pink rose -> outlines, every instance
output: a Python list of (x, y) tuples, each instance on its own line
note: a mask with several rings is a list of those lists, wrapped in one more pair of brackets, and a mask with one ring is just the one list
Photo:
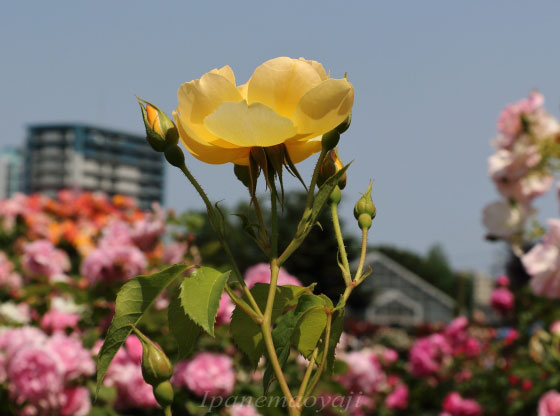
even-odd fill
[(48, 340), (46, 345), (49, 350), (53, 352), (53, 355), (57, 356), (62, 366), (61, 368), (66, 380), (73, 380), (83, 376), (89, 376), (94, 374), (96, 369), (95, 364), (91, 358), (89, 351), (83, 348), (81, 340), (69, 337), (60, 333), (54, 335)]
[(34, 327), (27, 326), (25, 327), (10, 329), (0, 333), (0, 352), (4, 352), (7, 362), (11, 361), (14, 355), (23, 348), (34, 347), (38, 347), (44, 345), (47, 340), (47, 336), (40, 330)]
[(58, 332), (63, 332), (67, 329), (76, 329), (80, 318), (79, 314), (63, 312), (59, 311), (56, 309), (51, 309), (41, 318), (40, 325), (41, 329), (49, 333)]
[(560, 416), (560, 393), (554, 390), (548, 392), (541, 397), (539, 401), (538, 408), (538, 416)]
[(338, 377), (338, 381), (350, 392), (361, 392), (365, 394), (372, 394), (377, 391), (380, 385), (385, 381), (386, 377), (374, 354), (366, 350), (354, 351), (345, 354), (340, 357), (348, 367), (346, 373)]
[(501, 200), (487, 205), (483, 211), (483, 223), (487, 230), (489, 237), (507, 239), (522, 231), (527, 219), (532, 213), (529, 209), (523, 206), (516, 206), (505, 200)]
[(29, 347), (21, 350), (17, 353), (13, 355), (11, 360), (8, 364), (8, 377), (10, 381), (9, 387), (11, 396), (19, 403), (27, 401), (34, 405), (40, 405), (46, 408), (54, 409), (58, 407), (58, 402), (59, 396), (63, 389), (64, 381), (64, 371), (62, 366), (57, 357), (52, 354), (50, 350), (44, 347)]
[(38, 240), (24, 245), (24, 252), (22, 258), (22, 264), (25, 270), (32, 275), (37, 276), (45, 276), (52, 280), (62, 275), (70, 269), (70, 263), (67, 254), (63, 251), (55, 248), (51, 242), (47, 240)]
[(228, 415), (233, 416), (260, 416), (260, 412), (259, 414), (257, 410), (253, 405), (239, 404), (234, 404), (234, 405), (228, 408)]
[(522, 256), (522, 263), (528, 274), (532, 276), (530, 283), (531, 288), (536, 295), (548, 298), (556, 298), (560, 297), (560, 220), (555, 219), (548, 220), (549, 230), (541, 243), (536, 245), (528, 252)]
[(500, 275), (497, 279), (496, 283), (497, 283), (498, 286), (503, 287), (509, 287), (510, 283), (510, 282), (509, 278), (505, 275)]
[(81, 272), (89, 281), (93, 285), (99, 282), (109, 283), (116, 281), (129, 279), (138, 275), (145, 271), (147, 265), (147, 261), (145, 255), (136, 246), (125, 246), (116, 247), (108, 246), (101, 247), (92, 251), (84, 260), (81, 267)]
[[(260, 263), (247, 269), (244, 277), (247, 285), (250, 289), (257, 283), (270, 283), (271, 274), (270, 271), (270, 265), (265, 263)], [(302, 286), (301, 282), (294, 276), (290, 275), (284, 268), (280, 268), (278, 279), (278, 285), (289, 285)]]
[(203, 397), (207, 395), (211, 397), (225, 397), (230, 395), (233, 391), (235, 383), (235, 374), (233, 368), (233, 362), (231, 358), (223, 354), (207, 353), (198, 353), (191, 360), (180, 362), (175, 368), (175, 373), (172, 379), (172, 383), (178, 387), (186, 387), (198, 396)]
[(448, 413), (452, 416), (482, 416), (482, 408), (474, 400), (468, 399), (463, 399), (458, 392), (452, 392), (447, 395), (442, 404), (443, 410)]
[(228, 294), (224, 292), (221, 297), (220, 300), (216, 318), (216, 325), (228, 324), (231, 320), (232, 314), (235, 307), (231, 299)]
[(501, 313), (507, 313), (513, 309), (514, 305), (514, 296), (512, 292), (508, 288), (504, 287), (498, 287), (492, 292), (491, 299), (491, 304), (494, 309)]
[(452, 349), (447, 340), (442, 334), (433, 334), (419, 339), (415, 342), (410, 350), (410, 361), (412, 374), (418, 377), (437, 374), (442, 368), (446, 361), (451, 357)]
[(4, 288), (10, 291), (16, 290), (22, 288), (22, 279), (20, 275), (14, 271), (14, 266), (7, 256), (4, 252), (0, 251), (0, 289)]
[(511, 104), (507, 105), (500, 114), (498, 120), (498, 129), (505, 137), (510, 139), (508, 143), (511, 143), (515, 137), (521, 133), (523, 127), (522, 120), (522, 116), (530, 114), (543, 107), (544, 101), (544, 97), (539, 92), (532, 91), (528, 98), (523, 99)]
[(386, 407), (391, 410), (402, 409), (407, 409), (408, 405), (409, 390), (407, 386), (403, 384), (400, 384), (386, 397), (385, 402)]
[(91, 411), (91, 401), (88, 389), (85, 387), (75, 387), (64, 390), (62, 397), (62, 407), (60, 411), (60, 416), (86, 416)]
[(551, 324), (550, 331), (552, 334), (556, 335), (560, 335), (560, 320), (557, 320)]
[(164, 247), (164, 251), (162, 261), (166, 264), (174, 264), (181, 263), (184, 259), (184, 257), (187, 251), (188, 245), (184, 243), (175, 242)]
[(165, 231), (165, 215), (160, 205), (156, 203), (153, 206), (153, 212), (148, 214), (140, 220), (134, 222), (132, 226), (131, 237), (133, 242), (143, 251), (149, 251), (153, 249), (157, 243), (160, 237)]

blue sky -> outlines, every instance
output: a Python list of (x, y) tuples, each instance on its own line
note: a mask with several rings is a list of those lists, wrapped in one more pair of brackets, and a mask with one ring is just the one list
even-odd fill
[[(498, 198), (486, 174), (486, 160), (491, 152), (489, 142), (495, 133), (495, 121), (502, 107), (537, 88), (547, 97), (547, 108), (558, 117), (560, 100), (560, 54), (558, 50), (560, 2), (552, 1), (395, 1), (347, 2), (335, 1), (252, 2), (122, 1), (87, 2), (65, 1), (8, 2), (0, 13), (1, 95), (2, 145), (22, 143), (27, 122), (81, 121), (141, 133), (142, 126), (134, 94), (154, 102), (169, 112), (175, 107), (177, 86), (221, 65), (231, 65), (239, 82), (245, 82), (258, 64), (277, 56), (304, 57), (321, 61), (334, 78), (347, 72), (356, 92), (352, 126), (340, 144), (340, 155), (345, 162), (354, 159), (342, 208), (350, 230), (358, 231), (351, 214), (352, 206), (370, 178), (374, 178), (374, 197), (379, 211), (371, 234), (372, 242), (385, 242), (423, 252), (433, 243), (442, 243), (456, 267), (488, 269), (499, 260), (500, 248), (484, 242), (480, 216), (483, 205)], [(232, 166), (206, 166), (191, 158), (188, 162), (213, 199), (233, 203), (245, 196), (245, 190), (232, 177)], [(200, 202), (184, 178), (170, 169), (167, 186), (167, 204), (178, 209), (202, 207)], [(553, 197), (539, 202), (544, 217), (557, 214)], [(302, 174), (310, 175), (311, 161), (301, 166)]]

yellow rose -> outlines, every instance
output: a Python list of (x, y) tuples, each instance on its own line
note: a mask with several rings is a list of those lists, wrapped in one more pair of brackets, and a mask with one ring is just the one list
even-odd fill
[(338, 126), (350, 115), (354, 96), (353, 85), (346, 79), (334, 79), (328, 77), (322, 65), (316, 61), (280, 57), (268, 61), (259, 66), (246, 84), (237, 86), (233, 70), (228, 66), (205, 73), (200, 79), (185, 83), (178, 89), (178, 105), (173, 114), (183, 145), (199, 160), (213, 164), (232, 162), (239, 165), (249, 165), (249, 150), (254, 147), (268, 147), (284, 144), (294, 164), (321, 150), (321, 136)]

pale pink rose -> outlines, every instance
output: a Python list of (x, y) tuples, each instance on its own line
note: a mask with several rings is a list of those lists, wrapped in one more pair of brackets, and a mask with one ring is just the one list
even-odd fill
[(235, 374), (233, 368), (233, 362), (231, 358), (223, 354), (207, 353), (198, 353), (191, 360), (180, 362), (175, 368), (175, 372), (171, 382), (178, 387), (186, 387), (195, 394), (200, 397), (208, 396), (211, 397), (225, 397), (230, 395), (233, 391), (235, 383)]
[(512, 292), (508, 288), (504, 287), (498, 287), (492, 292), (491, 297), (491, 304), (494, 309), (501, 313), (507, 313), (513, 309), (514, 305), (514, 296)]
[(399, 357), (398, 353), (394, 350), (389, 348), (386, 348), (383, 352), (382, 357), (383, 363), (387, 364), (391, 364), (396, 362), (397, 361)]
[(47, 342), (46, 347), (56, 356), (62, 364), (62, 369), (66, 380), (73, 380), (83, 376), (89, 376), (95, 374), (96, 366), (92, 359), (88, 350), (84, 349), (80, 339), (72, 338), (59, 333), (52, 336)]
[[(260, 283), (264, 283), (269, 284), (271, 276), (270, 265), (265, 263), (260, 263), (256, 265), (251, 267), (246, 270), (244, 278), (246, 283), (249, 288), (252, 288), (255, 284)], [(302, 286), (301, 282), (294, 276), (290, 275), (284, 268), (280, 268), (278, 279), (278, 285), (287, 285)]]
[(525, 176), (530, 170), (538, 165), (541, 161), (542, 157), (537, 146), (528, 144), (523, 141), (517, 143), (513, 150), (509, 150), (501, 149), (489, 157), (488, 162), (488, 172), (490, 176), (495, 182), (506, 181), (515, 181)]
[(523, 255), (521, 260), (524, 267), (528, 274), (532, 276), (530, 283), (531, 288), (536, 295), (548, 298), (556, 298), (560, 297), (560, 220), (556, 219), (548, 219), (549, 230), (541, 243), (534, 246), (530, 251)]
[(49, 333), (59, 332), (63, 332), (67, 329), (76, 329), (80, 318), (79, 314), (63, 312), (59, 311), (56, 309), (51, 309), (41, 318), (40, 324), (40, 328)]
[(186, 243), (175, 242), (165, 246), (162, 261), (166, 264), (174, 264), (181, 263), (184, 259), (188, 246)]
[(366, 395), (362, 394), (357, 394), (351, 397), (350, 404), (348, 408), (348, 412), (350, 416), (366, 416), (371, 415), (375, 407), (375, 403), (372, 398)]
[(253, 405), (245, 404), (235, 404), (233, 405), (227, 409), (228, 411), (228, 415), (233, 416), (260, 416), (260, 412), (259, 414), (257, 410)]
[(521, 133), (523, 128), (522, 120), (522, 116), (531, 114), (543, 106), (544, 102), (544, 97), (539, 92), (532, 91), (529, 96), (529, 97), (507, 105), (503, 110), (499, 116), (497, 124), (498, 124), (498, 130), (506, 137), (512, 139)]
[(22, 264), (25, 270), (30, 274), (34, 276), (48, 276), (51, 280), (63, 274), (70, 269), (70, 262), (67, 254), (63, 251), (55, 248), (49, 240), (37, 240), (30, 243), (26, 243), (23, 248), (24, 252), (22, 258)]
[(560, 124), (557, 119), (541, 108), (529, 116), (528, 119), (531, 133), (538, 139), (552, 139), (560, 133)]
[(386, 407), (391, 410), (402, 409), (406, 409), (408, 406), (409, 390), (407, 386), (403, 384), (400, 384), (386, 397), (385, 402)]
[(538, 408), (538, 416), (560, 416), (560, 393), (554, 390), (548, 392), (541, 397), (539, 401)]
[(129, 335), (125, 342), (126, 351), (128, 355), (133, 362), (137, 364), (141, 364), (143, 350), (142, 345), (140, 341), (136, 335)]
[(500, 200), (486, 206), (483, 211), (483, 223), (487, 229), (489, 238), (490, 237), (507, 239), (522, 231), (528, 216), (533, 213), (523, 206), (509, 204), (511, 203), (505, 200)]
[(349, 392), (361, 392), (367, 394), (372, 394), (377, 391), (382, 383), (386, 380), (386, 376), (375, 356), (372, 352), (365, 350), (348, 352), (340, 357), (347, 365), (347, 372), (337, 377), (337, 379)]
[(216, 325), (220, 325), (230, 323), (232, 315), (235, 306), (228, 294), (224, 292), (221, 297), (220, 300), (216, 318)]
[(553, 322), (550, 327), (550, 332), (555, 335), (560, 335), (560, 320), (556, 320), (558, 321)]
[(10, 291), (20, 289), (22, 286), (22, 279), (20, 275), (14, 271), (14, 266), (7, 256), (4, 252), (0, 251), (0, 289), (4, 288)]
[(131, 237), (134, 243), (143, 251), (149, 251), (153, 249), (157, 243), (160, 237), (165, 231), (165, 214), (159, 204), (155, 203), (153, 205), (153, 212), (146, 215), (146, 217), (134, 222), (132, 226)]
[(463, 399), (458, 392), (452, 392), (447, 395), (442, 404), (443, 410), (447, 412), (452, 416), (482, 416), (482, 409), (478, 403), (471, 399)]
[(510, 283), (510, 282), (509, 278), (505, 275), (501, 275), (497, 278), (496, 282), (498, 286), (503, 287), (509, 287)]
[(496, 182), (497, 190), (505, 197), (524, 204), (530, 203), (533, 199), (543, 195), (551, 188), (554, 182), (554, 176), (550, 174), (543, 175), (538, 173), (525, 176), (517, 180), (511, 181), (500, 181)]
[(91, 411), (91, 401), (89, 391), (86, 387), (74, 387), (64, 390), (62, 397), (62, 406), (60, 410), (60, 416), (86, 416)]
[(144, 272), (147, 266), (147, 261), (145, 256), (136, 246), (122, 246), (114, 247), (106, 246), (93, 250), (84, 260), (81, 267), (81, 272), (88, 280), (93, 285), (99, 282), (108, 283), (121, 280), (126, 280), (136, 276)]
[(44, 347), (30, 347), (22, 349), (12, 356), (11, 360), (8, 364), (8, 377), (10, 381), (9, 389), (12, 397), (18, 404), (27, 401), (34, 405), (41, 405), (41, 407), (48, 409), (56, 409), (59, 404), (59, 398), (64, 386), (64, 371), (57, 357), (52, 354), (50, 350)]
[(126, 223), (122, 221), (113, 221), (103, 228), (101, 237), (98, 243), (99, 247), (109, 247), (128, 246), (133, 245), (131, 234), (131, 230), (130, 226)]
[(453, 351), (446, 338), (440, 334), (433, 334), (419, 339), (413, 344), (409, 354), (412, 374), (418, 377), (437, 374), (449, 359)]
[(38, 347), (44, 345), (47, 340), (47, 337), (44, 332), (34, 327), (26, 326), (24, 327), (10, 329), (0, 333), (0, 351), (4, 352), (7, 362), (11, 361), (13, 356), (19, 351), (25, 348), (32, 347)]

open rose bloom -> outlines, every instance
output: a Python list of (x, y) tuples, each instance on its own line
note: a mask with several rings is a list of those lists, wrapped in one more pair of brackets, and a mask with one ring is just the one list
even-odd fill
[(279, 57), (265, 62), (256, 69), (247, 83), (238, 86), (232, 69), (228, 66), (208, 72), (199, 79), (185, 83), (178, 89), (178, 106), (173, 114), (182, 142), (195, 157), (206, 163), (219, 164), (230, 162), (241, 165), (249, 165), (250, 148), (284, 145), (292, 162), (296, 163), (321, 150), (321, 136), (336, 127), (349, 117), (353, 104), (354, 92), (352, 84), (345, 79), (331, 79), (321, 64), (315, 61)]

